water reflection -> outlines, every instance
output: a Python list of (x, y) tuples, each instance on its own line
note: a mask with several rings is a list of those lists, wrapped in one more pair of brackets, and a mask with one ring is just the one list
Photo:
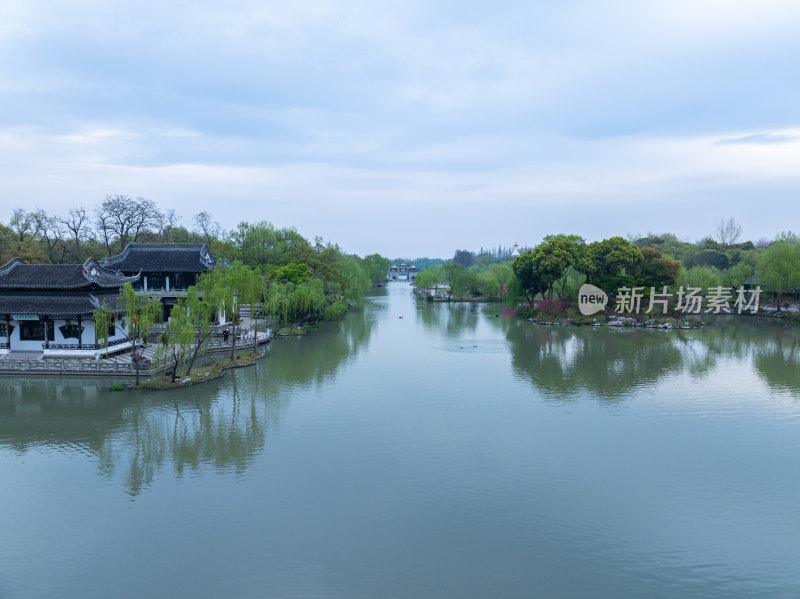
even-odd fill
[(729, 318), (718, 320), (703, 330), (682, 331), (640, 330), (609, 330), (603, 327), (550, 327), (512, 320), (497, 320), (493, 323), (503, 331), (510, 345), (512, 363), (517, 374), (547, 395), (568, 398), (583, 390), (607, 400), (623, 398), (634, 390), (653, 385), (665, 376), (686, 373), (694, 377), (704, 376), (719, 365), (721, 360), (738, 360), (746, 368), (754, 368), (767, 384), (775, 388), (800, 394), (800, 330), (794, 325), (753, 318)]
[(317, 329), (302, 337), (290, 337), (278, 339), (268, 347), (268, 357), (264, 364), (267, 371), (264, 382), (269, 386), (293, 385), (306, 386), (318, 386), (337, 373), (343, 365), (360, 353), (369, 343), (377, 319), (373, 309), (357, 308), (348, 312), (345, 318), (339, 321), (321, 323)]
[(54, 446), (61, 451), (76, 452), (97, 456), (100, 473), (107, 477), (120, 476), (129, 492), (134, 496), (154, 481), (156, 474), (168, 463), (172, 464), (177, 475), (181, 477), (187, 469), (198, 470), (201, 464), (209, 464), (221, 469), (243, 470), (264, 445), (265, 431), (279, 413), (258, 392), (258, 378), (254, 377), (252, 383), (243, 385), (232, 376), (230, 381), (208, 383), (214, 387), (201, 391), (188, 389), (165, 393), (148, 392), (111, 393), (109, 380), (38, 379), (22, 382), (0, 379), (0, 411), (0, 444), (21, 454), (40, 445)]
[(560, 396), (573, 396), (576, 392), (585, 390), (607, 399), (618, 398), (642, 386), (653, 384), (666, 374), (682, 366), (682, 352), (673, 340), (662, 334), (638, 331), (632, 332), (597, 330), (582, 328), (549, 327), (523, 324), (509, 327), (506, 338), (510, 341), (512, 363), (516, 372), (530, 381), (545, 394)]
[(223, 378), (200, 386), (167, 392), (111, 392), (112, 379), (101, 379), (36, 377), (38, 378), (0, 377), (0, 447), (20, 454), (42, 445), (54, 447), (61, 452), (79, 452), (97, 457), (100, 474), (108, 478), (119, 477), (130, 494), (136, 496), (153, 483), (160, 471), (171, 465), (177, 477), (209, 467), (236, 475), (243, 473), (263, 449), (270, 429), (277, 426), (289, 396), (278, 392), (284, 386), (315, 386), (332, 376), (369, 343), (373, 320), (365, 309), (356, 309), (342, 321), (323, 324), (304, 338), (277, 339), (256, 366), (228, 372)]
[(478, 304), (460, 303), (430, 303), (418, 301), (416, 313), (417, 320), (428, 330), (437, 332), (448, 337), (457, 337), (473, 335), (476, 330), (480, 313)]
[[(264, 449), (271, 429), (277, 426), (293, 394), (284, 392), (321, 387), (364, 351), (388, 314), (388, 296), (376, 296), (369, 307), (351, 311), (343, 321), (324, 323), (306, 337), (277, 339), (256, 367), (229, 372), (224, 378), (199, 387), (169, 392), (111, 393), (111, 379), (0, 377), (0, 449), (23, 453), (39, 446), (55, 447), (59, 452), (78, 452), (96, 457), (102, 476), (120, 479), (133, 497), (157, 480), (158, 474), (170, 466), (178, 478), (207, 467), (240, 476)], [(495, 315), (495, 306), (475, 307), (469, 304), (419, 304), (414, 314), (420, 329), (440, 339), (481, 335), (481, 351), (507, 352), (515, 373), (548, 397), (568, 400), (583, 392), (607, 401), (618, 401), (669, 376), (701, 377), (733, 359), (735, 368), (753, 369), (771, 389), (800, 397), (800, 332), (795, 325), (754, 318), (722, 318), (712, 327), (697, 331), (610, 330), (590, 327), (548, 327)]]

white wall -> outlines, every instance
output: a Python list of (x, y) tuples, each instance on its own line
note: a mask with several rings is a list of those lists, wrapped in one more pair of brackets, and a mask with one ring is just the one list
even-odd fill
[[(43, 351), (43, 345), (44, 341), (38, 340), (24, 341), (20, 341), (21, 323), (12, 319), (11, 323), (14, 329), (11, 335), (11, 351), (34, 351), (39, 352)], [(50, 344), (78, 344), (78, 338), (64, 338), (59, 328), (67, 323), (65, 319), (58, 319), (54, 321), (54, 339), (50, 339)], [(95, 344), (95, 328), (93, 320), (89, 317), (85, 317), (80, 325), (84, 328), (82, 335), (82, 342), (85, 344)], [(126, 336), (121, 326), (117, 324), (117, 334), (108, 338), (110, 343), (115, 340), (124, 339)], [(70, 319), (71, 324), (77, 324), (77, 319)], [(6, 342), (5, 336), (0, 341)]]

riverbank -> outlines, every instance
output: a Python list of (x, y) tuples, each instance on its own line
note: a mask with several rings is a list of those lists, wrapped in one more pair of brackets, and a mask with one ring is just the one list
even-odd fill
[(417, 298), (430, 302), (443, 303), (457, 302), (478, 303), (490, 303), (502, 301), (502, 298), (498, 297), (482, 296), (448, 296), (445, 294), (429, 294), (414, 288), (414, 293)]
[(533, 307), (521, 307), (517, 309), (517, 315), (531, 322), (548, 325), (587, 326), (627, 326), (651, 328), (684, 329), (699, 328), (717, 316), (730, 316), (746, 318), (759, 318), (783, 320), (800, 324), (800, 313), (789, 311), (778, 311), (762, 309), (755, 313), (745, 312), (738, 314), (734, 312), (714, 314), (705, 312), (684, 314), (674, 312), (665, 314), (660, 311), (649, 314), (645, 312), (620, 314), (616, 312), (613, 307), (606, 307), (604, 311), (588, 316), (580, 312), (577, 303), (564, 300), (538, 300)]
[(172, 389), (192, 386), (220, 378), (226, 370), (254, 365), (258, 359), (264, 357), (265, 353), (249, 351), (237, 353), (233, 360), (227, 359), (214, 363), (204, 368), (197, 368), (198, 372), (189, 376), (177, 377), (173, 383), (170, 377), (164, 377), (152, 378), (142, 382), (138, 386), (131, 383), (127, 384), (123, 387), (128, 390), (137, 390), (141, 389), (152, 390)]
[[(127, 351), (105, 358), (98, 359), (91, 357), (70, 355), (67, 351), (64, 356), (52, 355), (45, 356), (42, 352), (22, 352), (14, 351), (0, 355), (0, 375), (44, 375), (77, 376), (136, 376), (135, 364), (131, 359), (131, 352)], [(160, 369), (151, 363), (160, 344), (150, 342), (143, 347), (144, 364), (139, 373), (140, 377), (150, 377), (158, 375)], [(224, 341), (220, 335), (206, 342), (202, 355), (231, 353), (231, 341)], [(270, 342), (274, 335), (273, 329), (258, 332), (257, 342), (259, 346)], [(252, 336), (245, 336), (236, 342), (238, 347), (246, 348), (252, 346)]]

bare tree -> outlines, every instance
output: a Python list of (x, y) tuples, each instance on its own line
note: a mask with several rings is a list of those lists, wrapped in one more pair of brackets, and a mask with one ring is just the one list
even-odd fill
[(162, 215), (154, 201), (140, 197), (134, 198), (124, 195), (108, 195), (95, 210), (95, 223), (102, 235), (109, 257), (111, 253), (111, 242), (114, 237), (120, 244), (122, 249), (130, 242), (136, 242), (141, 235), (151, 228), (157, 228)]
[(202, 211), (195, 215), (194, 218), (195, 226), (194, 231), (199, 234), (203, 235), (207, 243), (218, 236), (221, 230), (219, 225), (213, 218), (212, 214), (207, 211)]
[(111, 238), (111, 230), (109, 226), (111, 216), (103, 211), (100, 207), (95, 207), (95, 225), (98, 232), (102, 235), (104, 244), (106, 248), (108, 255), (111, 256), (111, 250), (110, 246)]
[(733, 217), (731, 217), (726, 221), (722, 218), (717, 226), (717, 231), (718, 237), (721, 243), (727, 245), (735, 244), (737, 239), (740, 237), (742, 231), (742, 227), (737, 223)]
[(74, 246), (72, 252), (74, 262), (81, 262), (81, 257), (80, 242), (88, 239), (91, 235), (91, 227), (88, 214), (85, 207), (81, 206), (77, 208), (70, 208), (66, 217), (59, 218), (59, 222), (65, 227), (71, 238), (74, 242)]
[(159, 237), (164, 241), (170, 244), (172, 235), (175, 229), (178, 228), (179, 224), (182, 219), (175, 211), (174, 209), (169, 209), (164, 213), (159, 213), (158, 224), (158, 229)]
[(49, 215), (42, 209), (38, 209), (33, 212), (29, 213), (39, 240), (45, 248), (48, 257), (51, 263), (63, 263), (67, 252), (67, 247), (64, 239), (65, 235), (65, 230), (58, 218)]

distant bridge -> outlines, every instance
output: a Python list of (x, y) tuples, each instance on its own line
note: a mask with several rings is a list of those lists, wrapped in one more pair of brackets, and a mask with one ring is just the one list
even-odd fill
[(409, 266), (404, 262), (399, 265), (392, 264), (387, 274), (387, 280), (412, 280), (416, 277), (417, 271), (417, 267), (413, 264)]

